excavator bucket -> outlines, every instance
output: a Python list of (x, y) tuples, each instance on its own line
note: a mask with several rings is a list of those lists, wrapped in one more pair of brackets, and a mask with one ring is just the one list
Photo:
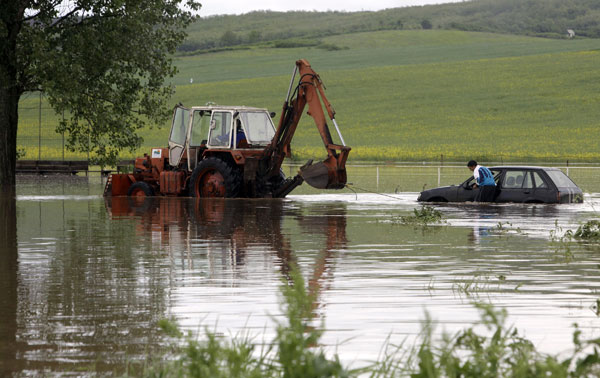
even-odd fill
[(310, 161), (300, 168), (300, 176), (311, 186), (318, 189), (341, 189), (345, 187), (347, 180), (345, 164), (345, 160), (341, 162), (333, 156), (330, 156), (323, 161), (314, 164)]

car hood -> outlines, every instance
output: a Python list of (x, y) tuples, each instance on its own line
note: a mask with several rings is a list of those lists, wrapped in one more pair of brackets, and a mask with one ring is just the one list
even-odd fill
[(422, 191), (419, 196), (417, 200), (426, 200), (430, 198), (447, 194), (449, 190), (456, 189), (457, 187), (456, 185), (452, 185), (450, 186), (446, 186), (434, 188)]

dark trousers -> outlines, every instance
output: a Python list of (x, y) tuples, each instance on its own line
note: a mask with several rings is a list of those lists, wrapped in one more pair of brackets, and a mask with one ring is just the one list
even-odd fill
[(479, 192), (475, 199), (476, 202), (494, 202), (495, 198), (496, 186), (487, 185), (485, 186), (480, 186), (479, 188)]

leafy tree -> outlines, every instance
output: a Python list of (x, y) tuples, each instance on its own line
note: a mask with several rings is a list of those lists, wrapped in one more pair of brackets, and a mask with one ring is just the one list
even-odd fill
[(252, 30), (248, 35), (248, 42), (251, 43), (255, 43), (260, 41), (261, 37), (261, 32), (257, 30)]
[(229, 30), (225, 32), (224, 32), (220, 39), (221, 45), (224, 46), (230, 46), (235, 45), (239, 43), (239, 39), (236, 34), (233, 31)]
[(424, 29), (429, 30), (427, 29), (432, 29), (432, 23), (427, 19), (425, 19), (421, 21), (421, 27)]
[(132, 150), (140, 146), (142, 138), (136, 132), (148, 123), (163, 121), (168, 114), (166, 102), (173, 88), (165, 83), (166, 79), (173, 76), (175, 72), (170, 56), (185, 37), (185, 27), (195, 19), (194, 13), (201, 5), (193, 0), (3, 0), (0, 9), (0, 186), (15, 185), (16, 146), (19, 98), (27, 91), (43, 91), (57, 114), (65, 112), (66, 117), (56, 131), (67, 133), (69, 148), (82, 151), (90, 150), (101, 164), (114, 162), (119, 151), (127, 148)]

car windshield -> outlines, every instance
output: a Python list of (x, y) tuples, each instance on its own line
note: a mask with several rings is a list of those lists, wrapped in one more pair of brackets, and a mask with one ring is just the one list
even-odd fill
[(566, 175), (561, 171), (559, 170), (547, 170), (546, 172), (550, 177), (557, 187), (562, 188), (577, 188), (577, 185)]
[(275, 133), (275, 130), (271, 120), (269, 114), (263, 111), (258, 111), (254, 112), (244, 112), (240, 113), (240, 117), (248, 134), (246, 139), (252, 144), (265, 144), (270, 143)]

